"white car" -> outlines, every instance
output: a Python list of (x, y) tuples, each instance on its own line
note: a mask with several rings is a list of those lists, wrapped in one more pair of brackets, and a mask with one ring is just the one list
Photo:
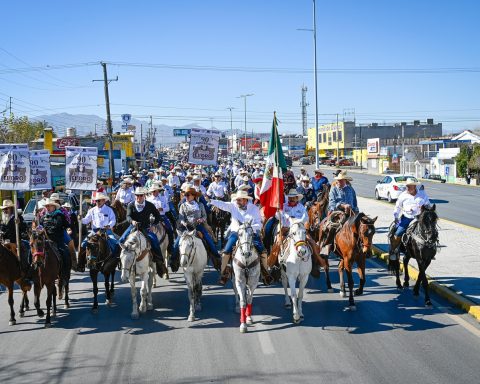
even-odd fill
[[(405, 183), (408, 177), (418, 181), (415, 177), (406, 175), (396, 174), (391, 174), (386, 176), (381, 180), (377, 181), (375, 188), (375, 197), (378, 201), (383, 198), (388, 200), (387, 201), (391, 203), (398, 199), (399, 195), (407, 189)], [(418, 185), (419, 189), (422, 189), (422, 186)]]

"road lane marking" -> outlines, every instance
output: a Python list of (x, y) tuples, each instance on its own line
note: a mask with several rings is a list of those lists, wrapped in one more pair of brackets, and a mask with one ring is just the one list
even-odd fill
[(275, 350), (268, 332), (266, 329), (265, 329), (260, 332), (257, 333), (262, 351), (265, 355), (270, 355), (275, 354)]

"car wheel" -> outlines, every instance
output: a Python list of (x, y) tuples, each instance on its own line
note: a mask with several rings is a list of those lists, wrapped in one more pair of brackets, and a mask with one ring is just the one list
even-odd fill
[(388, 193), (387, 196), (387, 200), (389, 203), (393, 203), (394, 200), (392, 199), (390, 193)]
[(375, 189), (375, 198), (376, 200), (380, 200), (380, 196), (378, 192), (378, 189)]

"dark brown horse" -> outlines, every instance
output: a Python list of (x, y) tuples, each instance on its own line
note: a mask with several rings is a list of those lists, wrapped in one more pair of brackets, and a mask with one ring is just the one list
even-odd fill
[(212, 221), (211, 226), (215, 237), (220, 240), (222, 246), (224, 246), (224, 239), (225, 231), (231, 220), (231, 213), (227, 212), (216, 207), (212, 207), (212, 214), (211, 212)]
[[(14, 244), (8, 244), (4, 245), (0, 243), (0, 284), (4, 285), (8, 290), (8, 303), (10, 307), (10, 316), (9, 325), (15, 325), (16, 323), (14, 308), (14, 301), (13, 297), (14, 283), (16, 282), (20, 287), (23, 293), (22, 304), (23, 308), (27, 307), (28, 311), (28, 300), (27, 293), (31, 288), (31, 286), (25, 283), (22, 277), (21, 265), (16, 255), (12, 252), (13, 248), (8, 248), (8, 246)], [(23, 317), (24, 311), (20, 310), (20, 316)]]
[[(426, 274), (427, 269), (437, 252), (439, 239), (437, 225), (438, 217), (435, 204), (430, 207), (423, 206), (415, 224), (412, 228), (407, 229), (407, 233), (403, 236), (401, 247), (405, 254), (403, 261), (404, 271), (404, 282), (403, 287), (409, 287), (409, 276), (408, 267), (409, 261), (412, 257), (417, 261), (419, 272), (418, 277), (413, 289), (414, 297), (419, 295), (420, 284), (422, 284), (425, 294), (425, 306), (430, 307), (432, 304), (429, 296), (428, 281)], [(399, 264), (395, 270), (397, 281), (397, 287), (401, 287), (399, 280)]]
[(359, 288), (355, 292), (356, 296), (363, 294), (363, 288), (365, 284), (365, 271), (366, 257), (371, 251), (373, 234), (375, 234), (375, 228), (374, 224), (378, 217), (373, 219), (367, 216), (363, 213), (359, 213), (347, 219), (339, 231), (335, 234), (335, 247), (334, 251), (341, 259), (338, 267), (340, 279), (340, 288), (342, 297), (346, 297), (343, 269), (347, 274), (349, 293), (349, 309), (356, 310), (353, 294), (354, 283), (352, 273), (353, 265), (356, 261), (360, 280)]
[[(44, 230), (32, 230), (30, 239), (30, 243), (32, 255), (32, 263), (36, 272), (34, 278), (34, 303), (38, 317), (43, 317), (44, 313), (40, 306), (40, 294), (44, 285), (47, 289), (47, 299), (46, 301), (47, 311), (45, 327), (51, 327), (51, 316), (50, 312), (52, 307), (53, 300), (53, 316), (56, 316), (56, 296), (57, 296), (55, 283), (58, 277), (60, 282), (60, 274), (61, 266), (60, 262), (61, 256), (57, 253), (59, 252), (51, 241), (47, 240)], [(66, 305), (68, 305), (68, 287), (66, 293)]]
[(97, 283), (98, 277), (98, 273), (101, 272), (104, 276), (106, 303), (109, 307), (111, 305), (114, 294), (114, 281), (116, 268), (119, 261), (116, 255), (113, 254), (108, 243), (106, 231), (100, 229), (98, 232), (90, 236), (87, 242), (86, 249), (86, 253), (87, 265), (90, 271), (90, 275), (93, 285), (94, 301), (92, 309), (92, 312), (97, 313), (98, 311), (98, 299), (97, 301), (98, 287)]
[(126, 219), (126, 216), (127, 212), (124, 206), (119, 200), (116, 200), (110, 205), (114, 212), (116, 217), (116, 224), (113, 230), (116, 235), (121, 236), (125, 231), (128, 227), (129, 225)]

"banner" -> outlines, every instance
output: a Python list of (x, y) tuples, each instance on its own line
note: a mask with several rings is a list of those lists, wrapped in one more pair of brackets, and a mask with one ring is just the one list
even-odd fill
[(0, 190), (19, 190), (28, 191), (30, 187), (30, 173), (29, 150), (27, 144), (0, 144)]
[(30, 190), (48, 190), (52, 188), (51, 175), (50, 158), (50, 154), (49, 150), (32, 150), (30, 153)]
[(97, 170), (97, 165), (98, 149), (95, 147), (70, 147), (66, 147), (66, 170), (65, 174), (66, 184), (66, 189), (77, 190), (96, 190)]
[(188, 162), (192, 164), (205, 165), (217, 165), (218, 150), (220, 136), (220, 132), (215, 130), (201, 129), (191, 128)]

